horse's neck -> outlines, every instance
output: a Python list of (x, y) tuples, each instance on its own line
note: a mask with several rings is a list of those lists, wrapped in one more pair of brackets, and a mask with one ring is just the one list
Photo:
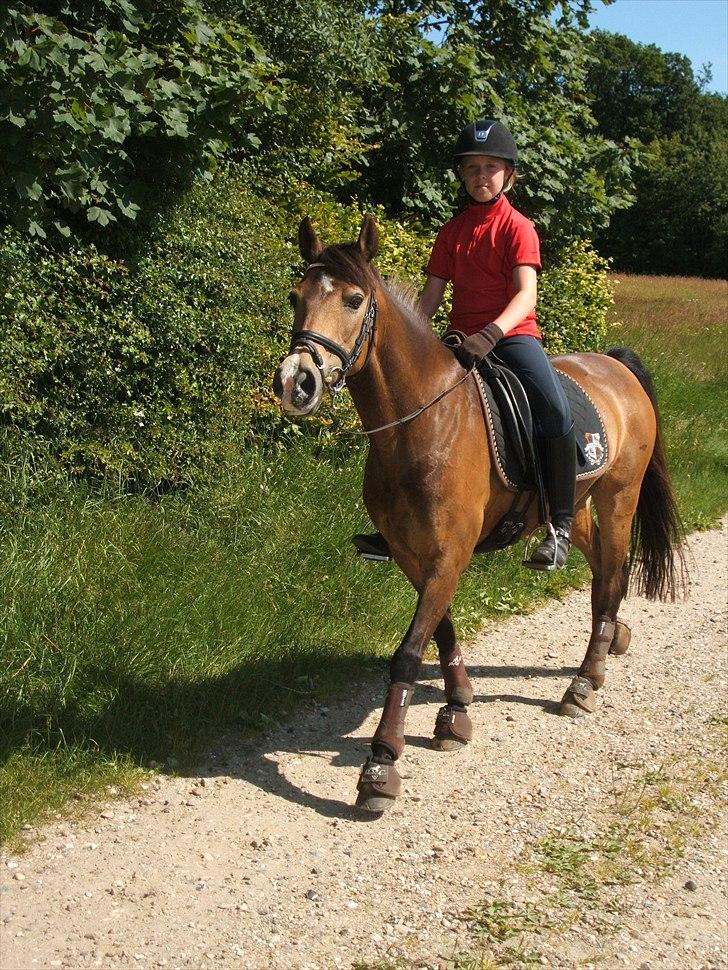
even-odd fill
[(451, 385), (458, 372), (452, 354), (426, 325), (409, 317), (383, 289), (377, 292), (379, 308), (375, 341), (364, 369), (349, 385), (354, 403), (366, 430), (386, 424), (410, 414)]

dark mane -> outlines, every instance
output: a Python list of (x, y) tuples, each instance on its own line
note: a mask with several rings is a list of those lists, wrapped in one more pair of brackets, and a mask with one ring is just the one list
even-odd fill
[(338, 280), (357, 286), (366, 291), (372, 291), (377, 285), (381, 285), (381, 281), (377, 272), (363, 257), (356, 243), (330, 245), (316, 258), (316, 263), (322, 263), (325, 271)]

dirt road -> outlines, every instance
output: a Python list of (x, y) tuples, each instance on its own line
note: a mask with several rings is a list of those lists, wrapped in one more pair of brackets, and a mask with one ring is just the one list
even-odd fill
[(439, 753), (427, 747), (441, 696), (436, 667), (426, 664), (408, 718), (408, 746), (401, 763), (405, 793), (394, 809), (379, 819), (363, 817), (352, 808), (356, 778), (379, 714), (383, 684), (358, 683), (346, 703), (304, 710), (251, 743), (230, 736), (219, 743), (192, 777), (157, 776), (133, 800), (108, 800), (90, 819), (52, 824), (24, 856), (1, 858), (2, 970), (51, 967), (326, 968), (376, 964), (444, 968), (456, 952), (491, 953), (484, 966), (537, 964), (557, 967), (726, 968), (726, 839), (717, 792), (720, 761), (716, 731), (725, 718), (727, 546), (725, 527), (691, 538), (693, 588), (688, 602), (664, 605), (630, 597), (620, 616), (634, 628), (628, 655), (610, 660), (597, 715), (576, 721), (556, 716), (557, 703), (582, 657), (587, 637), (588, 596), (586, 591), (490, 627), (465, 650), (476, 692), (473, 744), (456, 753)]

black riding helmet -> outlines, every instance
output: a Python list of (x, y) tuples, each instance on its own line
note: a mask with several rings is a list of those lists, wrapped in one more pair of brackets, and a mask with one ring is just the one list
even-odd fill
[(461, 156), (470, 155), (487, 155), (505, 159), (515, 168), (518, 161), (518, 150), (514, 139), (508, 128), (494, 119), (478, 119), (467, 126), (462, 130), (458, 138), (453, 151), (453, 160), (456, 165)]

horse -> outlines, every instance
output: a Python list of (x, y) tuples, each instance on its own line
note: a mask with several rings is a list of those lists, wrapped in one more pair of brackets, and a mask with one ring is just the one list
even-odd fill
[[(465, 371), (401, 288), (384, 282), (373, 264), (380, 238), (374, 218), (365, 216), (356, 242), (323, 246), (307, 216), (300, 224), (297, 241), (307, 269), (289, 296), (295, 315), (291, 346), (274, 375), (273, 388), (286, 415), (299, 418), (316, 412), (327, 390), (334, 394), (346, 384), (369, 441), (363, 484), (365, 508), (390, 547), (392, 557), (417, 592), (417, 610), (389, 665), (390, 680), (380, 721), (359, 778), (357, 806), (378, 814), (389, 808), (402, 790), (395, 763), (404, 750), (404, 723), (424, 651), (434, 637), (444, 682), (445, 704), (437, 714), (433, 745), (442, 751), (455, 749), (472, 740), (472, 724), (467, 712), (474, 694), (450, 613), (452, 597), (475, 548), (509, 509), (513, 498), (494, 469), (474, 373)], [(685, 580), (682, 528), (666, 464), (656, 398), (650, 375), (637, 355), (624, 347), (603, 353), (576, 353), (554, 359), (554, 364), (586, 389), (602, 416), (609, 446), (608, 462), (598, 478), (578, 483), (572, 537), (591, 569), (591, 634), (582, 666), (562, 697), (560, 713), (582, 717), (596, 710), (595, 692), (604, 687), (607, 655), (625, 653), (632, 633), (617, 615), (631, 577), (649, 598), (673, 598)], [(537, 508), (531, 503), (525, 528), (539, 527)]]

